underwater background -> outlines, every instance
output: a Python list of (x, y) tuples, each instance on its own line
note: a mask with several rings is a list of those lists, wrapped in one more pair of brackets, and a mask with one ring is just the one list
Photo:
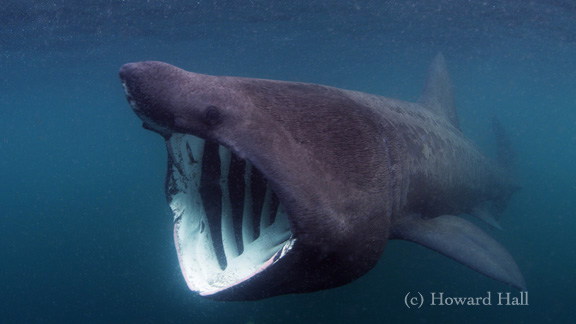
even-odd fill
[[(0, 0), (0, 323), (353, 323), (484, 323), (554, 323), (573, 319), (576, 283), (576, 2), (568, 0), (458, 1), (295, 0), (275, 1), (253, 0), (140, 1), (132, 0), (54, 1)], [(528, 283), (529, 306), (430, 306), (408, 309), (403, 302), (407, 293), (443, 292), (448, 296), (484, 297), (488, 293), (509, 292), (518, 297), (519, 291), (487, 278), (439, 254), (405, 241), (390, 241), (377, 267), (360, 279), (344, 287), (308, 294), (282, 296), (255, 302), (214, 302), (189, 292), (180, 272), (172, 235), (172, 217), (164, 196), (166, 153), (162, 137), (145, 130), (128, 105), (117, 72), (123, 63), (145, 60), (161, 60), (198, 73), (312, 82), (412, 101), (418, 99), (430, 62), (439, 51), (444, 54), (454, 82), (461, 129), (488, 154), (494, 156), (495, 144), (489, 120), (496, 115), (507, 130), (517, 157), (517, 173), (522, 187), (501, 217), (502, 231), (479, 225), (512, 253)]]

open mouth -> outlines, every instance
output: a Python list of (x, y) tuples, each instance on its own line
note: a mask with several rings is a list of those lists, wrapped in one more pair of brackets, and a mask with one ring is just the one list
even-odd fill
[(182, 272), (190, 289), (204, 295), (210, 295), (237, 285), (261, 272), (284, 256), (293, 247), (294, 241), (286, 212), (264, 175), (247, 160), (242, 159), (222, 145), (187, 134), (174, 133), (167, 139), (168, 161), (168, 170), (166, 182), (166, 192), (169, 204), (174, 214), (174, 237)]

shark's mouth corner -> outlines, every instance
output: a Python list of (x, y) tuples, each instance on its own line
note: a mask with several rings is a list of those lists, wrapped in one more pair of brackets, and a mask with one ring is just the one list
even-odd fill
[(181, 270), (190, 289), (205, 296), (209, 296), (236, 286), (266, 269), (288, 253), (295, 243), (286, 212), (265, 176), (247, 160), (242, 159), (218, 143), (186, 134), (174, 133), (167, 139), (168, 161), (168, 169), (166, 183), (166, 192), (169, 204), (174, 214), (174, 238)]

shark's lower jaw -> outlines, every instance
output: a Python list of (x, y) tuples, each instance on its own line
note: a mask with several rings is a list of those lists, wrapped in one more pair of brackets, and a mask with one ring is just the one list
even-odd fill
[(168, 170), (166, 182), (166, 194), (175, 219), (174, 233), (175, 243), (182, 272), (190, 289), (206, 296), (212, 295), (237, 285), (263, 271), (288, 253), (294, 243), (287, 216), (278, 199), (268, 184), (266, 178), (250, 162), (240, 158), (221, 145), (189, 135), (174, 133), (167, 139), (168, 159)]

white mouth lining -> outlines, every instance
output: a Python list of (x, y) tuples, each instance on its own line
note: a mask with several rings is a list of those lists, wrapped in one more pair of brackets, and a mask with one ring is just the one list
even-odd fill
[[(247, 160), (244, 175), (245, 188), (241, 235), (243, 248), (241, 254), (235, 237), (228, 184), (228, 177), (231, 155), (229, 150), (221, 146), (219, 147), (222, 199), (221, 231), (222, 239), (222, 249), (215, 248), (204, 204), (199, 193), (201, 183), (202, 161), (205, 141), (192, 135), (180, 134), (173, 134), (167, 142), (168, 153), (171, 161), (168, 166), (167, 185), (169, 204), (174, 214), (175, 223), (174, 237), (182, 272), (190, 289), (204, 295), (210, 295), (235, 285), (262, 271), (282, 257), (290, 250), (294, 243), (287, 216), (280, 204), (275, 215), (270, 207), (273, 194), (269, 186), (267, 186), (259, 224), (259, 236), (255, 239), (252, 215), (252, 198), (250, 188), (250, 172), (253, 165)], [(225, 268), (219, 262), (217, 253), (223, 250), (225, 257)]]

